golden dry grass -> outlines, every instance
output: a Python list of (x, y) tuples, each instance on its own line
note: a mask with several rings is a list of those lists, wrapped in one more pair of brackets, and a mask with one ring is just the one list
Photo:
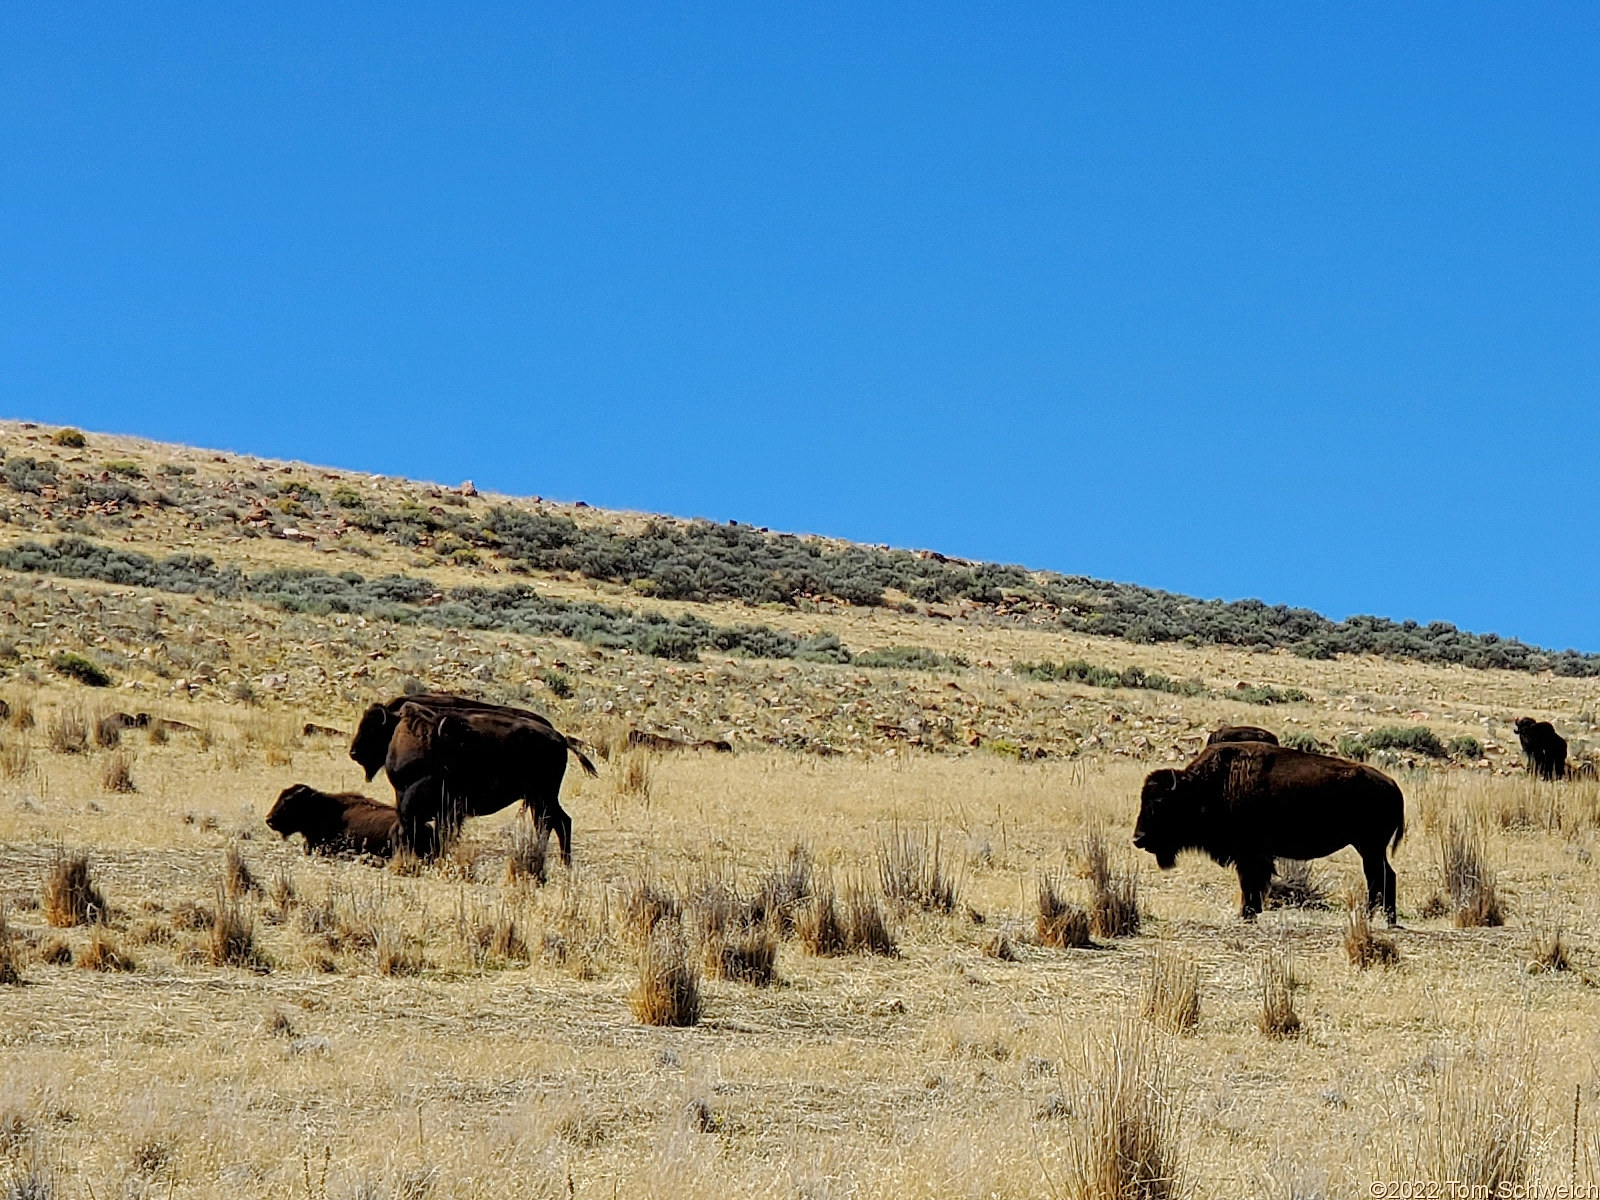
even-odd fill
[[(1600, 1037), (1600, 992), (1586, 982), (1600, 916), (1600, 783), (1531, 784), (1521, 772), (1509, 723), (1525, 711), (1553, 718), (1576, 744), (1595, 735), (1600, 681), (1104, 641), (1006, 621), (818, 605), (788, 611), (650, 603), (650, 608), (840, 635), (851, 648), (921, 644), (975, 664), (950, 676), (706, 655), (700, 664), (666, 663), (551, 639), (408, 627), (64, 580), (5, 577), (0, 597), (21, 654), (0, 683), (12, 717), (0, 734), (0, 898), (22, 984), (0, 1003), (0, 1189), (36, 1170), (61, 1195), (131, 1195), (841, 1197), (1036, 1195), (1363, 1195), (1372, 1180), (1451, 1170), (1473, 1178), (1590, 1181), (1600, 1165), (1592, 1044)], [(1409, 833), (1396, 854), (1402, 927), (1389, 933), (1400, 957), (1386, 971), (1351, 968), (1344, 911), (1282, 907), (1241, 923), (1234, 875), (1194, 855), (1162, 874), (1128, 844), (1143, 773), (1184, 757), (1225, 720), (1336, 738), (1381, 724), (1420, 723), (1487, 743), (1483, 765), (1391, 767), (1406, 794)], [(531, 863), (525, 819), (509, 813), (470, 822), (455, 853), (435, 865), (306, 857), (265, 830), (261, 815), (291, 781), (342, 791), (363, 786), (339, 739), (302, 736), (304, 721), (342, 727), (409, 677), (533, 706), (611, 755), (597, 781), (570, 770), (562, 797), (575, 822), (575, 868)], [(188, 525), (164, 509), (94, 535), (150, 554), (190, 549), (256, 570), (278, 565), (424, 573), (444, 584), (506, 581), (347, 529), (307, 544)], [(211, 489), (292, 471), (385, 500), (432, 503), (425, 486), (91, 436), (84, 450), (49, 445), (48, 431), (0, 427), (11, 453), (82, 454), (188, 467)], [(1097, 887), (1137, 873), (1137, 925), (1091, 950), (1055, 950), (1039, 926), (1039, 880), (1087, 929)], [(1215, 696), (1195, 698), (1019, 680), (1007, 665), (1048, 656), (1206, 679)], [(698, 1023), (656, 1026), (635, 1015), (641, 955), (671, 934), (696, 972)], [(1504, 925), (1457, 927), (1454, 902), (1424, 917), (1444, 879), (1451, 825), (1471, 829)], [(50, 926), (43, 886), (59, 856), (87, 854), (104, 924)], [(58, 651), (105, 654), (118, 681), (115, 698), (63, 683), (36, 666)], [(1292, 961), (1297, 1037), (1263, 1037), (1265, 961)], [(734, 756), (621, 751), (629, 726), (735, 741)], [(84, 714), (117, 708), (185, 721), (196, 731), (122, 730), (117, 747), (96, 746)], [(804, 954), (801, 937), (825, 908), (839, 950), (879, 920), (896, 954)], [(1303, 688), (1311, 700), (1264, 711), (1226, 696), (1236, 681)], [(1316, 864), (1319, 889), (1334, 896), (1361, 886), (1360, 862), (1348, 851)], [(636, 605), (624, 588), (538, 577), (546, 594)], [(634, 892), (647, 878), (678, 911), (642, 938)], [(36, 497), (13, 504), (12, 540), (58, 533)], [(134, 755), (137, 794), (104, 789), (107, 761)], [(918, 745), (903, 732), (949, 725), (956, 740)], [(844, 751), (830, 757), (776, 748), (797, 737)], [(74, 969), (115, 951), (133, 970)], [(574, 682), (568, 698), (539, 682), (546, 667)], [(230, 886), (229, 848), (258, 887)], [(987, 750), (996, 743), (1049, 752), (1042, 761)]]

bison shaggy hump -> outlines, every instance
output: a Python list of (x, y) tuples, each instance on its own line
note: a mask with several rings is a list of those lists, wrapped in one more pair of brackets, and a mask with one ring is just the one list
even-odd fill
[(1373, 767), (1347, 760), (1258, 742), (1236, 742), (1209, 746), (1183, 770), (1164, 769), (1152, 772), (1144, 782), (1133, 844), (1153, 854), (1162, 870), (1171, 869), (1180, 851), (1198, 850), (1238, 872), (1242, 895), (1241, 914), (1248, 921), (1261, 911), (1276, 857), (1309, 860), (1353, 846), (1363, 859), (1369, 908), (1382, 906), (1391, 925), (1397, 921), (1395, 875), (1387, 860), (1388, 849), (1398, 845), (1404, 832), (1404, 798), (1396, 782)]
[(1212, 732), (1207, 739), (1207, 746), (1225, 743), (1250, 742), (1258, 742), (1273, 745), (1280, 744), (1277, 735), (1261, 727), (1247, 726), (1224, 726)]

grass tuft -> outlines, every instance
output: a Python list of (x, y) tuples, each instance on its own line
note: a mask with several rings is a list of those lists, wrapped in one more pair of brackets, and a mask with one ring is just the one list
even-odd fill
[(897, 823), (877, 839), (876, 854), (879, 878), (883, 893), (890, 901), (904, 906), (945, 913), (953, 912), (958, 901), (959, 885), (956, 875), (942, 856), (939, 835), (924, 828), (917, 830), (902, 829)]
[(1145, 985), (1142, 1014), (1147, 1021), (1170, 1033), (1183, 1034), (1192, 1033), (1198, 1028), (1200, 1016), (1200, 1000), (1198, 971), (1192, 962), (1180, 956), (1176, 951), (1163, 950), (1151, 957)]
[(701, 1016), (701, 999), (698, 974), (686, 951), (680, 930), (670, 930), (652, 934), (640, 950), (637, 981), (630, 997), (630, 1009), (641, 1023), (654, 1026), (683, 1027), (697, 1024)]
[(1180, 1112), (1169, 1085), (1168, 1074), (1148, 1027), (1135, 1022), (1124, 1022), (1115, 1027), (1103, 1061), (1082, 1103), (1088, 1117), (1071, 1149), (1074, 1169), (1070, 1194), (1077, 1200), (1173, 1200), (1188, 1193), (1178, 1151)]
[(1371, 925), (1369, 910), (1363, 893), (1354, 898), (1347, 915), (1342, 941), (1343, 947), (1351, 964), (1359, 970), (1365, 970), (1375, 965), (1387, 968), (1396, 965), (1399, 960), (1398, 946), (1393, 937), (1376, 932)]
[(76, 956), (75, 963), (78, 967), (107, 972), (131, 972), (137, 967), (132, 955), (122, 950), (103, 927), (97, 926), (92, 933), (88, 945)]
[(124, 752), (120, 751), (108, 757), (102, 768), (101, 775), (101, 784), (104, 791), (115, 794), (131, 794), (137, 791), (131, 772), (132, 759)]
[(1292, 995), (1293, 979), (1291, 961), (1285, 952), (1273, 950), (1264, 954), (1259, 967), (1259, 979), (1261, 1006), (1258, 1022), (1261, 1032), (1270, 1039), (1279, 1040), (1296, 1036), (1302, 1032), (1302, 1022), (1294, 1008)]
[(1137, 897), (1137, 873), (1133, 871), (1118, 871), (1111, 866), (1105, 831), (1097, 828), (1090, 831), (1083, 843), (1084, 872), (1090, 883), (1091, 891), (1089, 914), (1091, 931), (1096, 936), (1106, 938), (1136, 936), (1140, 927), (1140, 914)]
[(1471, 818), (1453, 817), (1439, 835), (1439, 847), (1444, 886), (1457, 928), (1496, 927), (1504, 924), (1504, 916), (1498, 896), (1495, 873), (1488, 863), (1483, 848), (1484, 840), (1480, 823)]
[(103, 922), (107, 915), (106, 901), (94, 883), (87, 854), (70, 855), (58, 851), (44, 887), (43, 909), (47, 924), (60, 928)]
[(1048, 871), (1040, 874), (1037, 890), (1037, 913), (1035, 927), (1036, 941), (1043, 946), (1061, 949), (1092, 947), (1090, 915), (1065, 897), (1065, 881), (1057, 873)]

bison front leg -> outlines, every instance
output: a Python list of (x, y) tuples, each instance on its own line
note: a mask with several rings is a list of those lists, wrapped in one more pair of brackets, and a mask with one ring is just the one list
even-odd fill
[(396, 798), (401, 838), (406, 847), (419, 857), (426, 859), (436, 856), (440, 848), (434, 831), (428, 826), (428, 820), (438, 817), (440, 794), (438, 782), (431, 778), (425, 778), (410, 785)]
[(1241, 918), (1251, 922), (1264, 909), (1266, 892), (1273, 872), (1273, 859), (1262, 860), (1241, 860), (1235, 863), (1241, 890)]

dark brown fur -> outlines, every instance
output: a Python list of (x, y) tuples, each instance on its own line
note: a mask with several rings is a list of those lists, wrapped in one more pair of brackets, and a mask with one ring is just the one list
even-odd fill
[(467, 709), (513, 715), (549, 726), (549, 721), (539, 714), (526, 710), (494, 704), (451, 693), (423, 692), (410, 695), (402, 695), (382, 704), (373, 704), (363, 713), (351, 742), (349, 756), (365, 770), (367, 780), (371, 781), (385, 766), (389, 745), (397, 724), (400, 712), (407, 704), (415, 704), (441, 711)]
[(343, 731), (336, 728), (308, 722), (303, 725), (302, 736), (316, 736), (339, 737), (345, 736)]
[(1529, 771), (1541, 779), (1550, 780), (1564, 778), (1566, 774), (1567, 744), (1549, 721), (1536, 721), (1528, 717), (1517, 719), (1514, 727), (1522, 747)]
[(541, 719), (530, 719), (514, 710), (461, 707), (439, 709), (425, 703), (409, 702), (401, 707), (383, 765), (395, 790), (404, 832), (414, 845), (446, 843), (464, 818), (497, 812), (521, 799), (539, 827), (541, 851), (552, 829), (558, 836), (564, 862), (571, 864), (571, 819), (560, 804), (559, 794), (569, 752), (589, 775), (597, 774), (592, 762), (563, 735)]
[(1224, 726), (1212, 732), (1207, 739), (1208, 746), (1226, 743), (1249, 742), (1258, 742), (1273, 745), (1279, 745), (1279, 739), (1274, 733), (1263, 728), (1250, 726)]
[(303, 784), (295, 784), (281, 792), (266, 819), (267, 825), (286, 839), (295, 832), (304, 835), (306, 853), (323, 853), (331, 851), (351, 851), (387, 857), (393, 854), (399, 843), (399, 817), (396, 807), (374, 801), (357, 793), (325, 793)]
[(1235, 866), (1242, 887), (1241, 915), (1250, 920), (1262, 909), (1275, 858), (1310, 860), (1352, 845), (1363, 858), (1370, 909), (1382, 906), (1391, 924), (1397, 920), (1394, 873), (1387, 860), (1388, 849), (1398, 845), (1404, 832), (1404, 798), (1395, 782), (1372, 766), (1254, 741), (1208, 746), (1186, 769), (1153, 771), (1145, 780), (1133, 844), (1152, 853), (1163, 871), (1172, 867), (1180, 850), (1202, 850), (1220, 864)]

